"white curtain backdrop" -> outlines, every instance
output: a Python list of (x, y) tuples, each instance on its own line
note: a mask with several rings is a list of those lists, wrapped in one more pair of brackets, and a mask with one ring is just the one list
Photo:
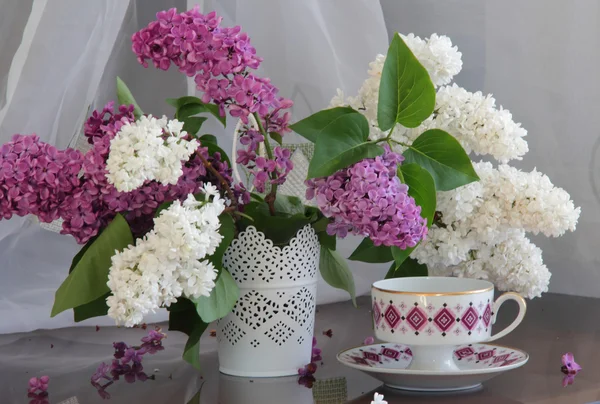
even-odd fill
[[(544, 251), (544, 258), (553, 273), (551, 291), (600, 297), (596, 230), (600, 217), (600, 138), (596, 124), (600, 103), (595, 95), (600, 83), (596, 66), (600, 65), (600, 12), (598, 2), (554, 0), (507, 1), (455, 0), (381, 0), (381, 4), (374, 0), (204, 0), (204, 10), (215, 9), (225, 18), (225, 24), (241, 24), (264, 60), (260, 73), (271, 78), (283, 93), (294, 100), (294, 121), (326, 106), (338, 87), (353, 95), (365, 78), (369, 62), (379, 53), (385, 53), (389, 35), (396, 31), (426, 36), (434, 32), (449, 35), (463, 53), (464, 67), (456, 82), (472, 91), (491, 92), (529, 131), (530, 152), (519, 166), (528, 170), (536, 167), (550, 176), (556, 185), (566, 188), (583, 211), (577, 231), (559, 239), (534, 238)], [(153, 19), (156, 11), (174, 6), (184, 10), (192, 0), (107, 0), (94, 2), (73, 0), (0, 0), (0, 142), (6, 142), (13, 133), (37, 133), (44, 140), (65, 148), (79, 132), (88, 111), (114, 98), (114, 79), (118, 74), (128, 83), (143, 110), (154, 114), (171, 113), (163, 99), (183, 95), (189, 89), (185, 78), (176, 71), (166, 72), (139, 67), (130, 50), (130, 35)], [(66, 275), (71, 259), (78, 249), (73, 239), (40, 228), (32, 219), (17, 218), (0, 222), (0, 275), (0, 333), (67, 326), (73, 324), (71, 312), (48, 318), (55, 291)], [(367, 293), (371, 282), (382, 277), (388, 266), (350, 262), (359, 294)], [(216, 124), (203, 129), (218, 136), (224, 150), (230, 150), (234, 121), (230, 121), (225, 131)], [(319, 283), (319, 303), (347, 299), (346, 294)], [(341, 253), (347, 257), (360, 240), (350, 238), (338, 243)], [(111, 324), (110, 318), (88, 320), (84, 325)], [(301, 141), (292, 134), (286, 143)], [(148, 321), (166, 318), (164, 313)]]
[[(166, 72), (139, 67), (130, 49), (131, 34), (151, 21), (158, 10), (176, 6), (180, 10), (200, 1), (170, 0), (107, 0), (100, 2), (83, 2), (75, 0), (32, 0), (20, 2), (0, 0), (0, 51), (4, 51), (0, 66), (0, 142), (5, 142), (15, 133), (36, 133), (45, 141), (64, 147), (71, 143), (89, 112), (115, 97), (114, 86), (116, 75), (122, 77), (131, 89), (143, 110), (154, 114), (171, 113), (163, 99), (185, 95), (188, 87), (185, 77), (176, 71)], [(260, 55), (265, 58), (261, 74), (271, 77), (282, 93), (295, 101), (294, 119), (298, 119), (326, 106), (338, 87), (356, 91), (373, 56), (387, 48), (387, 35), (380, 4), (369, 0), (353, 0), (337, 1), (316, 1), (229, 0), (203, 4), (205, 10), (215, 9), (224, 16), (226, 24), (240, 24), (250, 36)], [(72, 238), (41, 229), (31, 218), (15, 218), (0, 222), (0, 254), (2, 258), (0, 292), (0, 333), (23, 331), (72, 325), (72, 314), (67, 312), (50, 320), (49, 315), (55, 291), (67, 274), (71, 259), (79, 247)], [(217, 135), (225, 150), (230, 149), (234, 122), (229, 122), (227, 130), (214, 126), (205, 128), (207, 132)], [(354, 268), (359, 292), (366, 293), (371, 282), (383, 273), (383, 269), (376, 274)], [(319, 302), (347, 299), (347, 295), (320, 284)], [(87, 320), (84, 325), (113, 324), (109, 318)], [(352, 241), (342, 244), (342, 253), (349, 254), (352, 249)], [(167, 318), (165, 313), (160, 313), (148, 322)]]

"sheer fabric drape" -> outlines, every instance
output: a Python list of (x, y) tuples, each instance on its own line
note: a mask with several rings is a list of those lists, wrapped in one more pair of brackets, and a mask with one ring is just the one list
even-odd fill
[[(252, 38), (252, 42), (265, 60), (261, 74), (271, 77), (282, 93), (295, 101), (294, 119), (298, 119), (326, 106), (338, 87), (355, 92), (362, 81), (370, 60), (387, 47), (386, 31), (379, 3), (368, 0), (347, 0), (343, 2), (310, 0), (302, 1), (241, 0), (215, 1), (106, 0), (99, 2), (27, 0), (20, 1), (0, 0), (0, 47), (3, 57), (0, 61), (0, 141), (5, 142), (15, 133), (36, 133), (44, 140), (62, 148), (72, 144), (89, 112), (115, 97), (114, 80), (118, 75), (127, 82), (143, 110), (156, 114), (171, 113), (163, 99), (184, 95), (190, 87), (185, 77), (174, 70), (167, 72), (139, 67), (130, 49), (130, 35), (152, 20), (157, 11), (170, 7), (181, 9), (200, 2), (205, 10), (215, 9), (224, 16), (226, 24), (239, 24)], [(63, 313), (50, 320), (49, 315), (55, 291), (66, 275), (71, 259), (79, 247), (72, 238), (42, 229), (32, 218), (14, 218), (8, 221), (0, 221), (0, 254), (2, 258), (0, 292), (0, 333), (23, 331), (72, 325), (72, 313)], [(377, 273), (366, 271), (363, 266), (352, 265), (359, 292), (366, 293), (371, 282), (383, 273), (382, 267)], [(205, 130), (218, 136), (225, 150), (230, 149), (234, 122), (230, 121), (226, 129), (208, 125)], [(320, 283), (319, 302), (347, 299), (347, 294)], [(341, 242), (341, 252), (348, 255), (358, 240)], [(95, 318), (81, 324), (113, 324), (109, 318)], [(161, 313), (147, 321), (166, 319), (165, 313)], [(300, 141), (292, 135), (288, 142)]]

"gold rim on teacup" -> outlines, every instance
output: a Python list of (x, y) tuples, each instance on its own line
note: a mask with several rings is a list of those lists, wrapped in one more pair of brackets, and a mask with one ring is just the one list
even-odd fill
[[(482, 289), (462, 291), (452, 292), (422, 292), (402, 291), (387, 289), (375, 286), (376, 283), (383, 282), (379, 281), (373, 283), (372, 288), (382, 292), (396, 294), (402, 294), (424, 296), (448, 296), (465, 295), (483, 293), (488, 292), (494, 289), (494, 285), (488, 281), (482, 280), (478, 280), (478, 282), (487, 283), (491, 285)], [(424, 279), (428, 279), (435, 278), (438, 280), (445, 279), (452, 279), (452, 281), (463, 278), (445, 277), (423, 277)]]

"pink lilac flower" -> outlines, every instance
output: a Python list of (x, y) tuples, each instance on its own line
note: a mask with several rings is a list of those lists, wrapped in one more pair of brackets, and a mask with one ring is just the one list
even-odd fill
[[(106, 162), (110, 149), (110, 142), (123, 124), (134, 120), (132, 107), (120, 106), (116, 112), (111, 102), (102, 111), (95, 111), (85, 124), (85, 134), (93, 147), (83, 158), (83, 174), (78, 187), (66, 197), (62, 216), (64, 220), (62, 234), (72, 234), (80, 243), (84, 243), (95, 235), (111, 221), (118, 212), (124, 213), (135, 236), (142, 236), (152, 227), (154, 212), (162, 203), (184, 198), (190, 193), (197, 193), (205, 181), (212, 182), (220, 188), (222, 184), (209, 172), (195, 154), (183, 167), (183, 173), (176, 185), (163, 185), (154, 181), (148, 182), (138, 189), (127, 193), (118, 191), (106, 179)], [(221, 157), (219, 152), (209, 156), (207, 149), (201, 146), (198, 151), (221, 175), (229, 183), (233, 182), (231, 167)], [(245, 198), (244, 190), (238, 187), (237, 196)]]
[(33, 377), (29, 380), (28, 387), (29, 385), (28, 392), (31, 393), (47, 392), (48, 388), (49, 381), (49, 377), (47, 376), (42, 376), (40, 377)]
[(322, 355), (321, 357), (322, 350), (317, 347), (317, 341), (316, 337), (313, 337), (312, 347), (312, 351), (311, 362), (317, 362), (322, 360)]
[[(288, 109), (293, 105), (292, 101), (279, 96), (278, 90), (268, 79), (255, 76), (250, 71), (258, 68), (262, 59), (256, 55), (256, 49), (251, 45), (249, 36), (242, 32), (240, 27), (220, 27), (221, 18), (213, 12), (203, 16), (197, 7), (179, 14), (175, 8), (157, 14), (157, 19), (132, 36), (132, 49), (140, 63), (146, 68), (150, 60), (156, 68), (167, 70), (173, 63), (182, 73), (194, 78), (197, 88), (203, 93), (202, 98), (203, 102), (212, 102), (218, 105), (222, 115), (227, 109), (232, 117), (239, 118), (248, 125), (248, 115), (256, 113), (267, 132), (276, 132), (282, 135), (290, 131), (289, 125), (290, 115)], [(240, 142), (248, 148), (239, 151), (235, 161), (247, 166), (255, 177), (253, 182), (259, 192), (264, 192), (267, 183), (282, 184), (291, 168), (292, 162), (284, 156), (274, 157), (277, 168), (269, 171), (264, 168), (257, 168), (255, 164), (257, 144), (265, 140), (263, 136), (252, 130), (247, 129), (241, 133)]]
[(28, 393), (27, 397), (31, 399), (28, 404), (50, 404), (48, 394), (47, 392), (41, 392), (39, 393)]
[(573, 384), (576, 376), (575, 374), (568, 374), (564, 376), (562, 380), (562, 386), (565, 387), (566, 387)]
[(580, 365), (575, 362), (573, 353), (566, 353), (561, 357), (562, 363), (561, 371), (568, 375), (576, 375), (583, 369)]
[(363, 341), (363, 345), (369, 345), (374, 344), (375, 340), (373, 336), (370, 336), (364, 339), (366, 340)]
[(105, 389), (111, 385), (122, 377), (128, 383), (132, 383), (136, 381), (145, 381), (149, 379), (155, 380), (154, 375), (149, 376), (144, 372), (142, 362), (144, 355), (149, 354), (153, 354), (163, 349), (162, 345), (162, 341), (166, 336), (158, 326), (155, 330), (149, 331), (147, 336), (143, 337), (141, 346), (129, 346), (123, 342), (113, 342), (114, 351), (114, 358), (110, 364), (105, 363), (101, 363), (97, 369), (91, 377), (91, 383), (97, 390), (99, 395), (105, 399), (110, 398), (110, 394)]
[(144, 352), (152, 354), (164, 349), (162, 345), (162, 340), (167, 337), (162, 331), (160, 327), (156, 327), (155, 330), (149, 331), (148, 335), (142, 338), (142, 344), (141, 348), (144, 349)]
[(421, 209), (407, 193), (408, 187), (400, 181), (396, 174), (397, 167), (403, 160), (403, 155), (392, 152), (386, 144), (384, 154), (373, 159), (365, 159), (328, 177), (314, 179), (306, 181), (307, 187), (306, 196), (308, 200), (315, 199), (319, 208), (325, 216), (335, 220), (327, 226), (327, 233), (343, 238), (349, 233), (370, 237), (375, 246), (396, 246), (402, 249), (416, 246), (427, 235), (427, 224), (425, 219), (420, 216)]
[(0, 218), (9, 219), (15, 214), (21, 216), (32, 214), (37, 216), (43, 222), (51, 222), (59, 218), (65, 199), (78, 185), (78, 174), (81, 169), (83, 157), (81, 153), (72, 149), (61, 151), (50, 145), (41, 141), (37, 135), (21, 135), (17, 134), (12, 137), (11, 141), (3, 145), (0, 149)]

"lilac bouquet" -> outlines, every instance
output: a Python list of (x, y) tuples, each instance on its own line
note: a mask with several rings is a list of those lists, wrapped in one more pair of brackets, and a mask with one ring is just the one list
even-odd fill
[[(239, 295), (237, 283), (223, 266), (223, 254), (237, 234), (252, 224), (278, 246), (286, 245), (307, 224), (313, 227), (321, 244), (320, 270), (327, 283), (347, 291), (354, 300), (354, 283), (346, 262), (336, 251), (336, 239), (350, 233), (365, 236), (360, 251), (368, 256), (394, 256), (389, 276), (420, 274), (420, 268), (402, 266), (407, 256), (426, 237), (436, 206), (436, 189), (450, 189), (478, 180), (467, 156), (456, 140), (442, 130), (425, 131), (402, 155), (395, 150), (398, 142), (389, 136), (369, 141), (369, 122), (356, 110), (349, 107), (330, 108), (290, 125), (292, 102), (278, 95), (278, 90), (269, 80), (254, 73), (262, 61), (240, 27), (224, 27), (215, 12), (204, 15), (197, 8), (180, 13), (173, 9), (157, 13), (157, 19), (132, 36), (132, 49), (141, 65), (167, 70), (172, 67), (194, 79), (202, 98), (187, 96), (166, 101), (175, 108), (174, 118), (152, 116), (143, 112), (124, 82), (117, 78), (118, 105), (111, 103), (91, 114), (83, 129), (91, 148), (86, 154), (73, 149), (59, 150), (33, 135), (17, 135), (0, 149), (0, 213), (5, 220), (14, 215), (36, 215), (42, 223), (62, 219), (62, 233), (72, 235), (83, 247), (73, 259), (67, 278), (57, 291), (51, 316), (72, 308), (76, 321), (107, 314), (119, 324), (131, 327), (143, 322), (145, 315), (165, 307), (169, 312), (169, 329), (185, 332), (189, 337), (182, 357), (198, 367), (199, 340), (209, 323), (226, 315), (235, 304)], [(435, 91), (428, 74), (399, 36), (394, 36), (382, 74), (378, 108), (379, 129), (390, 134), (397, 125), (416, 127), (434, 111)], [(282, 136), (293, 130), (315, 144), (315, 152), (308, 169), (307, 198), (316, 200), (317, 207), (303, 205), (299, 198), (282, 195), (278, 190), (293, 167), (288, 149), (283, 146)], [(239, 120), (236, 130), (241, 147), (231, 159), (220, 147), (215, 136), (201, 133), (202, 124), (211, 117), (226, 125), (227, 114)], [(246, 168), (246, 182), (236, 181), (231, 173), (236, 164)], [(108, 379), (106, 366), (98, 371), (97, 380)]]

